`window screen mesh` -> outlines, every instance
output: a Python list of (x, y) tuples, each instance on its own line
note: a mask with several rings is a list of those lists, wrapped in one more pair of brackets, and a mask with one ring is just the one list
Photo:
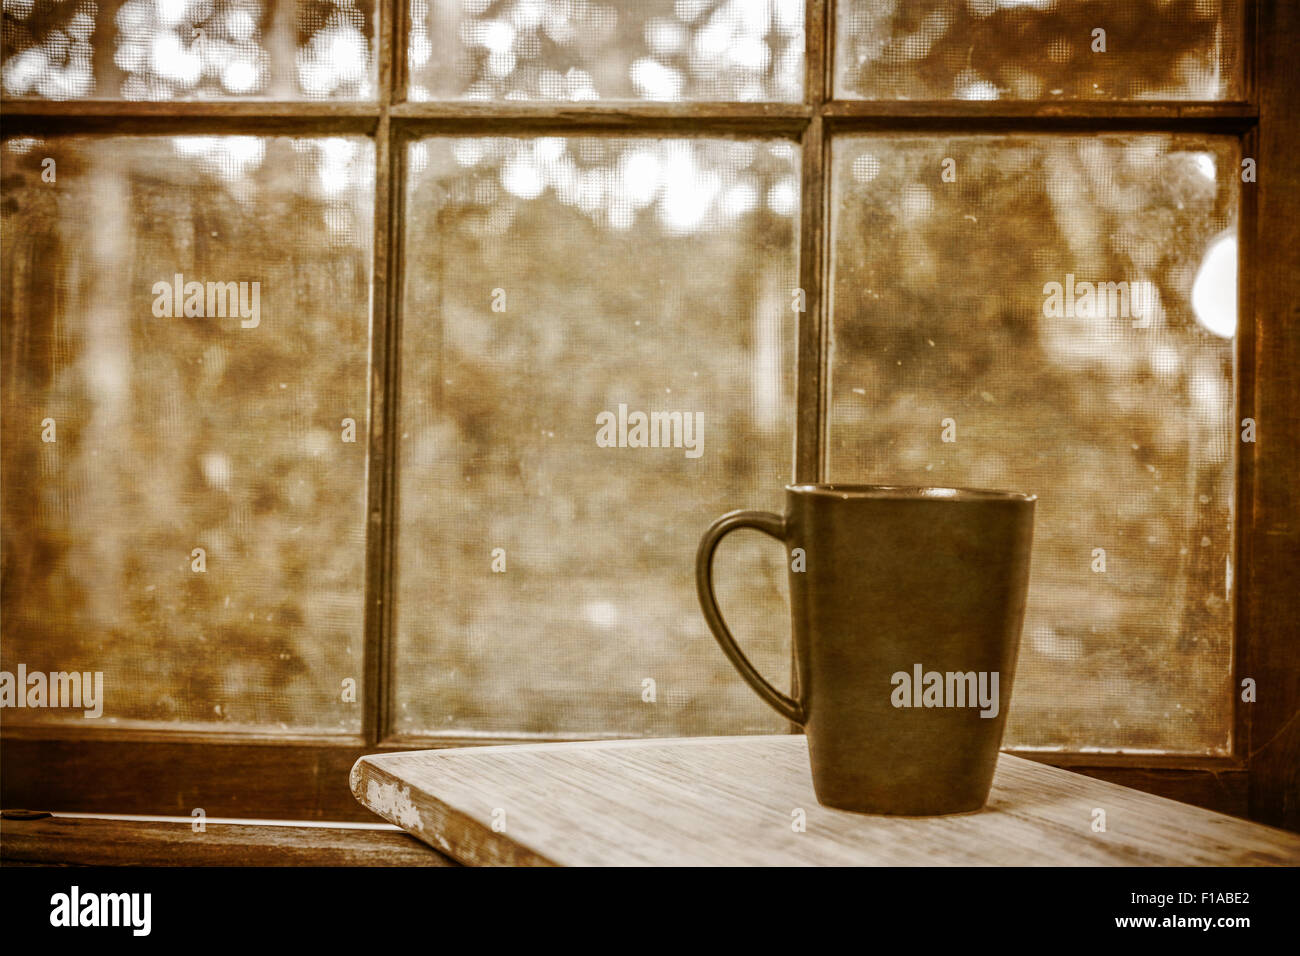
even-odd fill
[(1008, 746), (1226, 753), (1231, 729), (1231, 568), (1234, 473), (1233, 370), (1238, 162), (1235, 139), (1170, 135), (919, 137), (857, 136), (839, 139), (833, 147), (833, 338), (828, 467), (833, 480), (1002, 488), (1039, 494), (1030, 593), (1007, 741)]
[(375, 97), (374, 0), (100, 0), (6, 0), (3, 12), (3, 87), (5, 95), (52, 99), (169, 100), (221, 98), (296, 99), (366, 99)]
[(834, 85), (837, 97), (875, 99), (982, 99), (1217, 100), (1241, 97), (1241, 0), (836, 0)]
[[(3, 448), (3, 670), (103, 672), (105, 700), (99, 725), (118, 722), (358, 732), (361, 705), (345, 700), (343, 681), (361, 679), (373, 146), (365, 138), (139, 137), (10, 139), (3, 146), (3, 384), (0, 390)], [(5, 721), (82, 720), (81, 710), (5, 709)], [(356, 443), (345, 441), (345, 417), (356, 421)], [(182, 276), (181, 315), (173, 307), (177, 273)]]
[[(700, 535), (714, 516), (737, 507), (780, 507), (792, 463), (798, 151), (789, 142), (548, 137), (533, 139), (433, 138), (410, 145), (402, 352), (394, 719), (397, 732), (647, 735), (780, 731), (783, 722), (744, 685), (707, 632), (695, 596), (692, 559)], [(718, 557), (720, 601), (755, 663), (780, 684), (788, 684), (790, 658), (784, 560), (780, 545), (756, 535), (735, 535)], [(597, 419), (604, 411), (616, 417), (676, 411), (702, 422), (702, 431), (665, 447), (601, 446)]]
[(409, 99), (639, 100), (798, 101), (802, 94), (804, 44), (804, 4), (800, 0), (498, 0), (410, 0)]

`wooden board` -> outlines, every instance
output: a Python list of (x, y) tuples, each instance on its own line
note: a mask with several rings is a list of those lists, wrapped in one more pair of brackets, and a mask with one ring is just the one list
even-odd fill
[[(861, 815), (820, 807), (812, 789), (805, 738), (801, 734), (518, 745), (402, 752), (362, 757), (351, 771), (351, 790), (363, 805), (462, 863), (485, 865), (1300, 865), (1300, 835), (1273, 829), (1009, 755), (1002, 754), (988, 806), (976, 813), (924, 818)], [(1105, 811), (1105, 832), (1093, 832), (1097, 809)], [(800, 809), (807, 820), (804, 833), (793, 828)]]

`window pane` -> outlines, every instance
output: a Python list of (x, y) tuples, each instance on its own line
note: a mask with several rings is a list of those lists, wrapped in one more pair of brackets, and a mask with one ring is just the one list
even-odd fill
[(95, 0), (7, 0), (4, 6), (4, 49), (3, 86), (5, 95), (53, 99), (160, 100), (223, 99), (367, 99), (375, 96), (374, 34), (375, 8), (373, 0), (128, 0), (96, 4)]
[[(395, 729), (404, 733), (671, 734), (778, 731), (782, 720), (752, 694), (713, 642), (696, 603), (692, 565), (698, 538), (714, 516), (738, 507), (780, 508), (793, 454), (797, 148), (788, 142), (550, 137), (535, 139), (434, 138), (411, 144), (402, 358)], [(779, 683), (788, 683), (790, 664), (784, 559), (780, 545), (754, 534), (733, 536), (718, 558), (720, 601), (755, 663)], [(601, 424), (624, 413), (682, 413), (680, 433), (671, 427), (656, 447), (640, 447), (630, 424), (625, 442)]]
[[(361, 678), (373, 147), (365, 138), (185, 137), (10, 139), (3, 148), (4, 229), (3, 306), (3, 668), (14, 672), (103, 672), (103, 724), (144, 722), (173, 729), (190, 725), (358, 732), (360, 705), (344, 700), (343, 681)], [(80, 710), (5, 710), (5, 721), (82, 720)], [(348, 443), (343, 419), (355, 419), (357, 441)]]
[(583, 101), (588, 100), (628, 100), (799, 101), (802, 95), (804, 36), (804, 0), (531, 0), (410, 0), (409, 91), (410, 100), (446, 99)]
[(1007, 744), (1026, 747), (1225, 753), (1229, 748), (1232, 715), (1231, 622), (1233, 462), (1237, 436), (1233, 421), (1237, 152), (1235, 139), (1160, 135), (917, 138), (858, 136), (836, 140), (833, 153), (833, 343), (829, 470), (834, 480), (1001, 488), (1039, 494), (1030, 591)]
[(1240, 98), (1241, 6), (1237, 0), (837, 0), (835, 92), (838, 98), (943, 100), (948, 99), (1086, 100), (1218, 100)]

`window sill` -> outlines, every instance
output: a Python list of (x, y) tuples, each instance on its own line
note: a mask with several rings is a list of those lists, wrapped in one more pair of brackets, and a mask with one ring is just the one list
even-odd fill
[(191, 823), (56, 816), (46, 816), (35, 819), (4, 819), (0, 826), (0, 863), (7, 866), (453, 866), (457, 863), (398, 830), (295, 825), (206, 823), (204, 832), (194, 832)]

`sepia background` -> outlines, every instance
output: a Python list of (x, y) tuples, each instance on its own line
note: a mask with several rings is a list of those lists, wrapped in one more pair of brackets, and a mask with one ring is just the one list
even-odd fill
[[(657, 134), (420, 135), (405, 143), (391, 729), (404, 735), (640, 735), (771, 732), (785, 728), (733, 672), (705, 629), (693, 592), (694, 544), (709, 520), (730, 507), (777, 507), (792, 472), (802, 156), (792, 139)], [(362, 718), (340, 686), (362, 679), (375, 146), (367, 135), (78, 135), (8, 136), (0, 153), (3, 178), (3, 668), (104, 671), (106, 724), (357, 733)], [(1003, 487), (1039, 494), (1031, 595), (1007, 744), (1048, 749), (1227, 753), (1231, 742), (1233, 414), (1238, 149), (1236, 139), (1188, 134), (908, 135), (837, 135), (830, 146), (828, 477), (838, 480)], [(836, 5), (835, 94), (845, 99), (1226, 99), (1239, 93), (1237, 6), (1224, 2), (844, 1)], [(412, 2), (406, 96), (409, 100), (797, 100), (803, 96), (803, 4), (777, 2)], [(356, 3), (10, 2), (4, 5), (3, 91), (10, 97), (158, 100), (221, 98), (371, 100), (376, 94), (374, 7)], [(717, 558), (721, 607), (761, 671), (785, 685), (790, 662), (784, 558), (771, 541), (733, 535)], [(596, 447), (595, 415), (618, 407), (704, 413), (704, 454)], [(202, 281), (261, 281), (262, 322), (152, 316), (152, 284), (178, 273)], [(1124, 318), (1046, 318), (1043, 285), (1077, 279), (1146, 283), (1157, 292), (1145, 329)], [(1101, 16), (1116, 56), (1093, 57), (1087, 39)], [(80, 720), (55, 711), (9, 710), (5, 722)], [(1156, 41), (1137, 59), (1122, 52), (1137, 26)], [(191, 571), (193, 548), (206, 549), (207, 572)], [(956, 421), (958, 441), (941, 441), (942, 419)], [(508, 571), (492, 572), (492, 549), (504, 548)], [(358, 442), (342, 441), (343, 419), (356, 420)], [(45, 418), (57, 421), (57, 442), (40, 440)]]

